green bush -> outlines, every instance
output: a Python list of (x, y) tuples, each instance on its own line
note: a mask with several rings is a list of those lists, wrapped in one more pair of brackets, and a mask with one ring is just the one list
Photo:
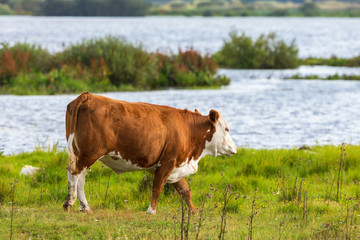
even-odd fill
[(230, 39), (224, 41), (224, 44), (220, 51), (215, 54), (214, 58), (221, 67), (230, 68), (253, 69), (269, 69), (273, 68), (278, 69), (294, 68), (298, 67), (298, 49), (295, 44), (294, 40), (289, 46), (282, 40), (278, 39), (275, 33), (271, 33), (267, 35), (262, 34), (256, 41), (254, 41), (243, 33), (240, 35), (235, 31), (231, 31), (229, 35)]
[(178, 54), (167, 55), (159, 53), (149, 53), (143, 49), (142, 44), (134, 45), (124, 40), (111, 36), (99, 39), (85, 40), (77, 44), (70, 45), (64, 51), (51, 55), (48, 51), (36, 46), (25, 43), (18, 43), (11, 47), (5, 44), (0, 50), (0, 82), (1, 92), (21, 95), (30, 94), (53, 94), (92, 91), (98, 92), (122, 90), (143, 90), (173, 87), (186, 87), (219, 86), (228, 84), (230, 80), (224, 76), (215, 76), (217, 69), (217, 65), (210, 55), (203, 56), (197, 51), (191, 48), (185, 51), (179, 50)]
[[(200, 52), (193, 49), (194, 48), (190, 48), (185, 51), (179, 50), (177, 55), (172, 55), (170, 56), (159, 53), (154, 55), (156, 60), (158, 70), (161, 76), (167, 76), (167, 83), (166, 87), (185, 87), (208, 86), (217, 86), (226, 85), (231, 81), (224, 76), (214, 76), (216, 73), (218, 67), (216, 63), (209, 54), (202, 56)], [(162, 77), (158, 78), (162, 80)], [(160, 82), (156, 82), (157, 84)]]
[(107, 36), (107, 37), (100, 39), (84, 41), (78, 44), (70, 45), (60, 56), (61, 62), (67, 64), (74, 65), (79, 64), (88, 71), (96, 65), (103, 66), (106, 76), (110, 79), (111, 83), (117, 86), (128, 84), (146, 89), (148, 88), (147, 83), (155, 80), (153, 79), (158, 77), (151, 55), (146, 52), (141, 45), (135, 46), (121, 39), (111, 36)]
[(43, 49), (39, 46), (34, 45), (27, 43), (17, 43), (10, 47), (7, 43), (2, 43), (0, 50), (0, 85), (21, 73), (30, 72), (46, 72), (50, 70), (54, 64), (52, 55), (45, 49)]
[(0, 15), (13, 15), (14, 13), (8, 5), (4, 4), (1, 4), (0, 2)]

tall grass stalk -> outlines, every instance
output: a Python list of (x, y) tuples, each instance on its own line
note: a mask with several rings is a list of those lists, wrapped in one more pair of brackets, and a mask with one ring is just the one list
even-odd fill
[[(224, 190), (222, 194), (223, 200), (223, 207), (220, 215), (221, 217), (221, 223), (219, 237), (218, 235), (219, 240), (221, 240), (225, 239), (226, 227), (227, 221), (227, 208), (230, 201), (235, 195), (238, 195), (234, 192), (232, 192), (232, 186), (225, 183), (225, 178), (223, 173), (221, 173), (224, 183)], [(239, 196), (236, 197), (236, 198), (237, 199)]]
[(109, 176), (106, 189), (104, 200), (104, 206), (106, 203), (108, 193), (108, 191), (110, 184), (110, 179), (112, 174), (112, 170), (109, 175)]
[(344, 163), (344, 162), (346, 155), (346, 151), (345, 147), (346, 145), (347, 144), (343, 143), (340, 148), (341, 154), (340, 152), (339, 167), (338, 171), (337, 186), (336, 201), (339, 201), (339, 197), (341, 189), (342, 181), (342, 170)]
[(253, 238), (254, 222), (254, 218), (258, 213), (257, 208), (256, 210), (257, 204), (256, 205), (257, 195), (257, 189), (258, 191), (257, 187), (254, 192), (254, 194), (253, 198), (251, 202), (251, 211), (249, 216), (248, 229), (248, 240), (252, 240)]
[(91, 169), (89, 167), (88, 174), (88, 182), (87, 180), (88, 188), (88, 194), (89, 204), (91, 204), (91, 181), (90, 177), (91, 173)]
[(181, 227), (180, 225), (181, 230), (180, 237), (181, 235), (181, 240), (185, 239), (184, 238), (184, 233), (185, 225), (184, 227), (185, 221), (185, 212), (184, 201), (181, 197), (180, 199), (181, 203)]
[(29, 204), (31, 191), (33, 186), (35, 183), (35, 179), (33, 176), (30, 182), (30, 185), (28, 195), (27, 204)]
[(14, 180), (14, 182), (10, 183), (11, 187), (11, 191), (12, 195), (11, 200), (12, 207), (11, 208), (11, 216), (10, 233), (10, 240), (12, 240), (13, 234), (13, 224), (14, 212), (15, 196), (16, 185), (18, 182), (18, 180)]
[(42, 204), (43, 190), (44, 179), (45, 169), (42, 169), (41, 176), (41, 182), (40, 197), (40, 204)]
[(100, 170), (99, 172), (99, 176), (98, 191), (98, 203), (100, 207), (101, 204), (101, 180), (102, 170), (104, 167), (104, 165), (102, 165)]

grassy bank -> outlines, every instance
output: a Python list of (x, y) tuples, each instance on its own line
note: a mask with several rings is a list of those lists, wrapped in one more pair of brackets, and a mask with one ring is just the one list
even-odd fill
[[(343, 239), (356, 239), (360, 233), (358, 226), (360, 219), (359, 205), (360, 197), (360, 171), (358, 167), (360, 163), (360, 146), (348, 145), (341, 150), (339, 146), (315, 146), (308, 149), (279, 149), (269, 150), (239, 149), (238, 153), (231, 157), (207, 157), (200, 162), (199, 172), (193, 176), (190, 184), (193, 194), (194, 203), (200, 213), (191, 217), (188, 231), (191, 239), (195, 239), (199, 230), (199, 239), (213, 239), (218, 237), (221, 231), (221, 221), (225, 208), (226, 230), (225, 239), (244, 239), (250, 237), (254, 239)], [(171, 185), (167, 184), (160, 198), (156, 216), (145, 215), (151, 196), (151, 175), (141, 172), (127, 173), (117, 176), (99, 162), (94, 165), (88, 175), (85, 191), (94, 213), (88, 215), (78, 212), (78, 202), (69, 213), (62, 212), (62, 204), (67, 194), (67, 179), (65, 170), (68, 162), (66, 153), (55, 148), (8, 156), (0, 156), (0, 213), (1, 217), (0, 238), (9, 238), (11, 230), (11, 219), (13, 219), (13, 238), (79, 239), (83, 238), (102, 239), (114, 238), (155, 239), (174, 239), (175, 234), (180, 240), (182, 215), (180, 199), (175, 193)], [(32, 178), (19, 175), (20, 169), (26, 164), (43, 168)], [(226, 193), (228, 198), (233, 192), (233, 197), (228, 201), (223, 200)], [(187, 213), (183, 212), (186, 218), (185, 231), (187, 224)]]
[(299, 74), (296, 74), (286, 79), (298, 79), (315, 80), (353, 80), (357, 81), (360, 80), (360, 75), (337, 75), (339, 74), (332, 75), (325, 77), (321, 77), (317, 75), (309, 75), (303, 76)]
[(300, 64), (303, 65), (324, 65), (331, 66), (350, 67), (360, 67), (360, 55), (348, 59), (344, 58), (340, 58), (335, 56), (333, 56), (329, 58), (317, 58), (311, 57), (303, 59), (300, 60)]
[(150, 8), (149, 15), (174, 15), (197, 16), (256, 16), (307, 17), (311, 16), (326, 17), (360, 17), (360, 4), (353, 2), (327, 1), (316, 2), (306, 1), (254, 1), (246, 1), (234, 0), (230, 1), (222, 0), (196, 0), (194, 1), (162, 1), (165, 3), (159, 3)]
[(159, 52), (151, 53), (145, 51), (141, 44), (135, 46), (123, 39), (108, 36), (104, 38), (85, 40), (77, 44), (70, 45), (61, 52), (50, 54), (47, 50), (35, 45), (24, 43), (18, 43), (12, 46), (5, 44), (0, 49), (0, 93), (25, 95), (30, 94), (49, 94), (76, 93), (86, 91), (99, 92), (129, 90), (143, 90), (162, 89), (172, 87), (188, 88), (205, 87), (218, 87), (229, 84), (230, 80), (224, 76), (216, 76), (217, 65), (210, 55), (204, 55), (192, 48), (184, 50), (179, 49), (178, 53), (163, 54)]

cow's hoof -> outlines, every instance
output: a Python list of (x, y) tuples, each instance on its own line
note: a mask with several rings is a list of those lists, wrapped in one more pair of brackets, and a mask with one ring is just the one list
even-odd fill
[(154, 211), (151, 206), (152, 205), (150, 205), (147, 211), (147, 214), (155, 215), (156, 213), (156, 208)]
[(64, 202), (63, 207), (64, 211), (69, 212), (71, 207), (72, 206), (67, 203), (69, 202)]
[(91, 213), (91, 209), (88, 207), (84, 207), (86, 208), (80, 208), (80, 211), (86, 213)]
[(191, 210), (191, 214), (196, 215), (197, 214), (197, 210), (194, 208)]

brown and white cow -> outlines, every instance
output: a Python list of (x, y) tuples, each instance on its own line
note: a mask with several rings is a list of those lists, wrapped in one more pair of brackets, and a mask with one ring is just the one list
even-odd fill
[(199, 160), (206, 155), (218, 156), (224, 154), (229, 156), (237, 153), (237, 148), (229, 134), (229, 125), (218, 111), (211, 110), (208, 116), (203, 116), (197, 111), (181, 110), (166, 106), (155, 105), (146, 103), (133, 103), (112, 99), (102, 96), (95, 95), (85, 92), (67, 106), (66, 117), (66, 136), (68, 145), (67, 149), (70, 161), (68, 167), (68, 195), (63, 206), (66, 211), (74, 204), (78, 195), (80, 203), (80, 210), (88, 212), (90, 209), (84, 193), (85, 176), (88, 168), (98, 160), (102, 162), (118, 174), (131, 171), (144, 170), (154, 174), (151, 203), (146, 213), (155, 214), (157, 201), (165, 183), (172, 183), (175, 188), (186, 201), (192, 212), (196, 212), (191, 199), (191, 194), (185, 177), (197, 172)]

